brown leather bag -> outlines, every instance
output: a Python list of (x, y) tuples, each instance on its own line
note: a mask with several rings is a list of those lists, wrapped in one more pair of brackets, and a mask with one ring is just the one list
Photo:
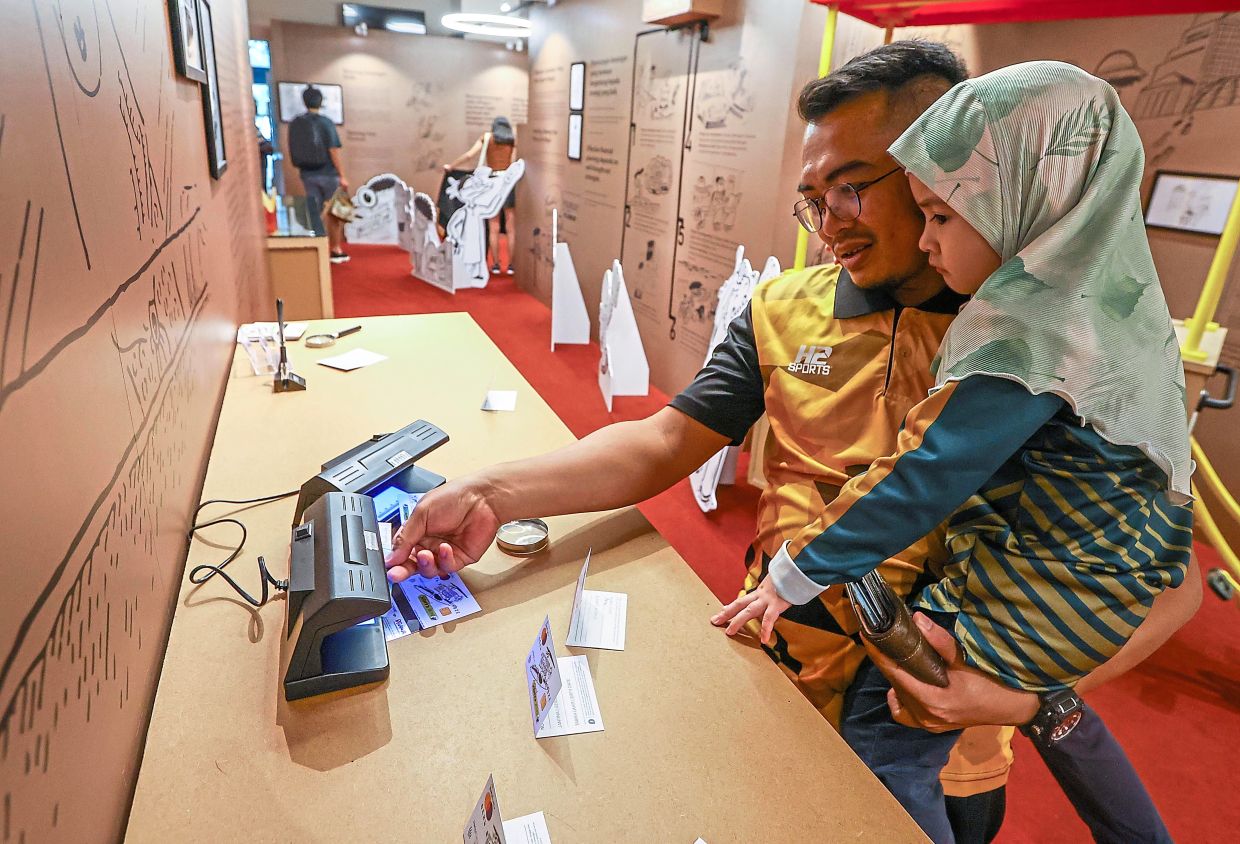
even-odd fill
[(915, 624), (908, 609), (877, 571), (872, 571), (860, 580), (846, 586), (847, 594), (860, 623), (862, 635), (883, 653), (919, 680), (940, 687), (948, 686), (947, 666), (940, 654), (930, 645)]

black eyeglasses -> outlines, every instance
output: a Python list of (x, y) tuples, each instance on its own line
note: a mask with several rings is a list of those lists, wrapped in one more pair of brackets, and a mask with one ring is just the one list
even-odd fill
[(794, 208), (794, 215), (804, 229), (813, 234), (818, 233), (824, 224), (827, 211), (840, 222), (851, 222), (859, 218), (861, 211), (860, 192), (903, 169), (898, 167), (872, 180), (855, 184), (847, 183), (833, 186), (827, 189), (821, 198), (812, 199), (804, 198), (797, 202)]

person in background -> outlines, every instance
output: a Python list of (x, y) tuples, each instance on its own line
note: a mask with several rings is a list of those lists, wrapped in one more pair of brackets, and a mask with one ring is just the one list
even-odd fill
[[(491, 131), (480, 136), (469, 150), (449, 164), (443, 166), (445, 172), (460, 170), (474, 161), (476, 168), (486, 166), (494, 176), (507, 169), (517, 157), (515, 132), (508, 118), (500, 116), (493, 120)], [(515, 191), (509, 193), (502, 210), (505, 245), (504, 255), (507, 259), (507, 265), (502, 272), (507, 275), (512, 275), (512, 235), (515, 225)], [(497, 274), (501, 273), (499, 244), (500, 226), (500, 216), (488, 220), (492, 273)]]
[(322, 91), (310, 85), (301, 93), (307, 112), (295, 118), (289, 125), (288, 140), (290, 159), (299, 172), (304, 187), (311, 224), (316, 235), (328, 237), (332, 263), (342, 263), (350, 259), (343, 249), (343, 222), (330, 213), (331, 199), (338, 189), (348, 191), (349, 185), (343, 174), (341, 159), (341, 143), (334, 122), (328, 117), (320, 113), (323, 99)]

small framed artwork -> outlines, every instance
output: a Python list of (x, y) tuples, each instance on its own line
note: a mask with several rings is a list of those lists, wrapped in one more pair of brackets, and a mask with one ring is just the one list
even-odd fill
[(568, 120), (568, 159), (575, 161), (581, 161), (581, 156), (583, 121), (583, 116), (579, 113), (570, 113)]
[(188, 79), (201, 83), (208, 81), (200, 33), (199, 18), (199, 0), (168, 0), (174, 59), (177, 72)]
[(1157, 171), (1145, 211), (1145, 224), (1152, 227), (1212, 235), (1221, 235), (1230, 210), (1240, 184), (1240, 177), (1163, 171)]
[(278, 85), (278, 101), (281, 121), (287, 123), (307, 111), (302, 98), (303, 93), (311, 84), (322, 93), (323, 97), (320, 113), (328, 117), (337, 125), (344, 125), (343, 90), (342, 85), (323, 83), (281, 82)]
[(584, 107), (585, 71), (586, 66), (585, 62), (577, 62), (570, 65), (569, 110), (574, 111), (582, 111)]
[(203, 98), (204, 119), (211, 176), (215, 179), (220, 179), (227, 166), (227, 162), (217, 68), (213, 31), (213, 20), (209, 0), (199, 0), (199, 24), (207, 77), (203, 90)]

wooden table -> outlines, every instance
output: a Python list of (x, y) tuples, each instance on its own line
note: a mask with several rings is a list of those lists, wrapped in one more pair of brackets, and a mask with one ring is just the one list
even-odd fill
[[(457, 841), (489, 774), (493, 774), (505, 818), (544, 810), (554, 842), (692, 842), (925, 841), (913, 822), (763, 653), (727, 639), (707, 622), (720, 603), (634, 508), (606, 513), (549, 519), (553, 545), (541, 556), (519, 561), (493, 549), (462, 575), (484, 609), (480, 615), (390, 643), (391, 678), (378, 687), (287, 704), (281, 693), (280, 647), (286, 607), (279, 599), (252, 613), (218, 579), (200, 587), (182, 584), (127, 832), (131, 841)], [(203, 497), (247, 498), (295, 488), (325, 460), (375, 434), (423, 417), (447, 430), (453, 440), (421, 463), (450, 478), (494, 461), (531, 455), (572, 441), (572, 435), (473, 321), (464, 313), (366, 319), (364, 330), (328, 349), (291, 348), (292, 366), (309, 381), (308, 392), (275, 395), (267, 378), (252, 376), (240, 350), (226, 392)], [(630, 594), (626, 651), (587, 651), (606, 732), (540, 740), (533, 739), (522, 661), (547, 613), (562, 655), (576, 576), (588, 546), (594, 546), (589, 588)], [(255, 555), (264, 554), (278, 577), (286, 572), (293, 499), (242, 511), (250, 542), (230, 570), (249, 587), (257, 586)], [(389, 360), (349, 374), (313, 365), (314, 360), (360, 346), (389, 355)], [(478, 410), (487, 388), (518, 390), (516, 413), (490, 413)], [(190, 546), (189, 564), (217, 560), (224, 552), (200, 538)], [(229, 546), (235, 533), (219, 527), (206, 537)]]

